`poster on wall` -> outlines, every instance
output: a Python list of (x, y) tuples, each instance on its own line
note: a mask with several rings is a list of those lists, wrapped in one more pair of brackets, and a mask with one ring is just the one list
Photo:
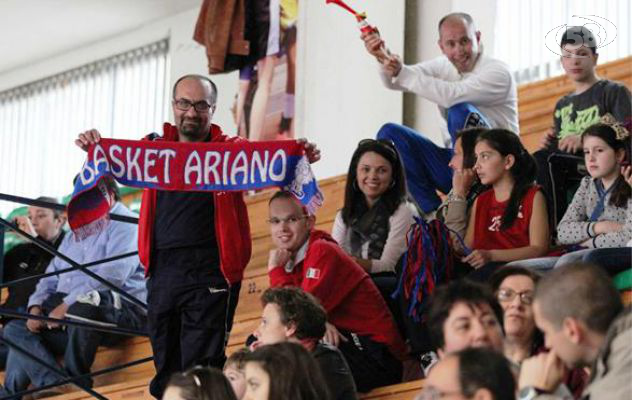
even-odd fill
[(298, 0), (205, 0), (202, 5), (195, 29), (194, 40), (206, 47), (209, 73), (213, 74), (239, 71), (239, 82), (231, 110), (239, 135), (254, 141), (291, 139), (295, 138), (294, 123), (295, 84)]
[(251, 0), (245, 4), (253, 8), (245, 12), (251, 12), (254, 23), (252, 40), (257, 52), (254, 62), (239, 69), (239, 83), (233, 107), (233, 112), (239, 135), (255, 141), (290, 139), (294, 138), (294, 121), (296, 50), (298, 7), (298, 0)]

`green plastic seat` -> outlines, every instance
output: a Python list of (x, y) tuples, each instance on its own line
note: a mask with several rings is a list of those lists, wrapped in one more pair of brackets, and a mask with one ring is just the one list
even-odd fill
[(632, 268), (628, 269), (628, 270), (621, 272), (614, 277), (613, 280), (616, 288), (620, 291), (628, 290), (632, 289)]

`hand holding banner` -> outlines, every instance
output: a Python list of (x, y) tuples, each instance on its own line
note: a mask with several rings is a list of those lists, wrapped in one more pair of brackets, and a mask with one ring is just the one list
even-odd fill
[(106, 176), (110, 176), (121, 184), (133, 187), (185, 191), (239, 191), (260, 189), (276, 186), (292, 192), (311, 214), (322, 204), (323, 198), (304, 151), (304, 144), (294, 141), (199, 143), (194, 144), (168, 141), (142, 141), (103, 139), (90, 146), (87, 159), (76, 181), (72, 198), (68, 206), (69, 223), (74, 232), (83, 231), (85, 236), (90, 234), (95, 223), (98, 227), (109, 210), (107, 199), (99, 188), (99, 181)]

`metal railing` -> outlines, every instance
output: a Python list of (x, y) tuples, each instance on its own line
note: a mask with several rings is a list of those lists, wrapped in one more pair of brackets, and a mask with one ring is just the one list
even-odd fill
[[(78, 263), (63, 254), (46, 242), (23, 231), (9, 221), (0, 217), (0, 249), (2, 249), (5, 230), (13, 231), (23, 238), (33, 243), (46, 252), (67, 262), (71, 267), (62, 270), (34, 275), (7, 282), (0, 283), (0, 289), (2, 289), (31, 280), (38, 280), (45, 277), (62, 274), (78, 270), (96, 280), (109, 289), (117, 293), (130, 302), (144, 310), (148, 309), (147, 305), (112, 283), (91, 271), (90, 268), (109, 262), (133, 256), (139, 252), (130, 252), (83, 264)], [(53, 384), (27, 390), (0, 398), (1, 399), (11, 399), (34, 393), (70, 383), (96, 398), (106, 400), (107, 398), (86, 385), (79, 383), (81, 380), (113, 372), (151, 361), (154, 357), (149, 357), (117, 365), (78, 376), (70, 376), (60, 369), (41, 360), (26, 349), (0, 336), (0, 343), (5, 343), (9, 348), (52, 372), (59, 377), (59, 381)], [(120, 335), (135, 336), (148, 336), (146, 332), (129, 329), (100, 325), (66, 319), (58, 319), (0, 307), (0, 316), (5, 316), (13, 318), (30, 319), (56, 323), (60, 325), (67, 325)], [(58, 210), (65, 210), (65, 206), (53, 203), (0, 193), (0, 199), (22, 204)], [(110, 214), (110, 220), (128, 223), (138, 223), (138, 218), (114, 214)], [(0, 258), (0, 278), (3, 268)]]

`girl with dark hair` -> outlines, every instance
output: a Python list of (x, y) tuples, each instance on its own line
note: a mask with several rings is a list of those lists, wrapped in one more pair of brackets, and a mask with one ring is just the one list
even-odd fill
[(332, 230), (332, 236), (346, 252), (351, 255), (369, 274), (385, 273), (394, 276), (395, 267), (400, 257), (406, 250), (406, 234), (417, 213), (413, 205), (406, 200), (407, 192), (403, 168), (397, 151), (391, 142), (384, 140), (365, 139), (360, 142), (352, 157), (347, 177), (344, 205), (337, 215)]
[(171, 377), (163, 395), (162, 400), (237, 400), (232, 388), (229, 382), (220, 370), (204, 367), (195, 367), (183, 373), (175, 373)]
[(245, 368), (247, 385), (244, 400), (330, 400), (330, 395), (323, 378), (320, 369), (312, 357), (302, 345), (296, 343), (284, 342), (259, 347), (253, 352), (247, 356)]
[(467, 248), (472, 249), (462, 260), (477, 270), (470, 276), (475, 279), (486, 279), (499, 264), (542, 256), (547, 253), (549, 244), (549, 229), (545, 198), (538, 187), (534, 184), (536, 173), (535, 161), (525, 149), (515, 133), (503, 129), (493, 129), (479, 134), (475, 148), (476, 160), (475, 169), (482, 184), (492, 187), (477, 197), (472, 208), (467, 227), (465, 241)]
[[(630, 138), (628, 130), (617, 122), (607, 113), (600, 122), (587, 128), (582, 135), (582, 143), (586, 165), (589, 175), (583, 179), (557, 229), (559, 243), (576, 250), (559, 257), (549, 257), (528, 261), (524, 265), (530, 268), (546, 270), (572, 262), (580, 261), (595, 249), (624, 247), (632, 238), (632, 201), (631, 188), (622, 173), (622, 167), (629, 162)], [(621, 260), (629, 259), (631, 252)], [(616, 273), (618, 268), (609, 272)]]

